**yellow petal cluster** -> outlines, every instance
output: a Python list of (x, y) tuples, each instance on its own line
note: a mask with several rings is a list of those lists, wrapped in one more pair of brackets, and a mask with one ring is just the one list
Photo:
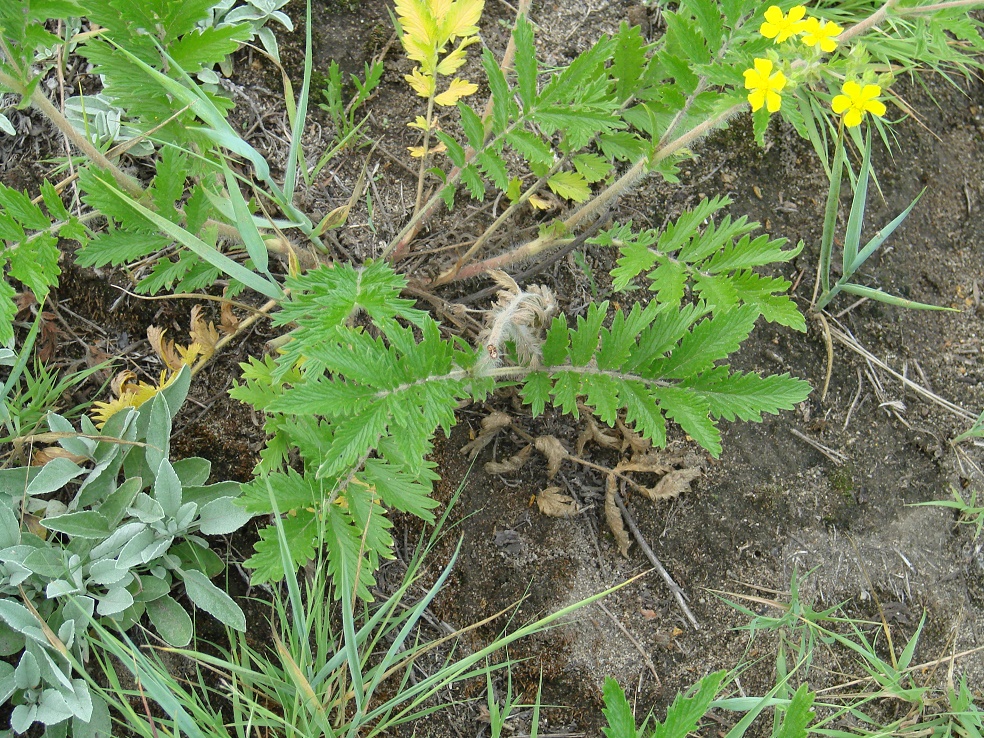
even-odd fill
[(843, 85), (842, 94), (835, 96), (832, 101), (832, 108), (834, 113), (843, 116), (843, 123), (848, 128), (858, 126), (862, 122), (865, 112), (880, 117), (886, 113), (886, 105), (876, 98), (882, 93), (879, 85), (867, 84), (862, 87), (858, 82), (851, 80)]
[(164, 338), (166, 331), (153, 326), (148, 327), (147, 336), (152, 348), (165, 365), (156, 384), (137, 380), (137, 376), (133, 371), (125, 370), (116, 375), (111, 384), (111, 388), (116, 397), (109, 401), (98, 401), (93, 404), (92, 417), (97, 428), (101, 428), (114, 414), (128, 407), (137, 408), (149, 401), (158, 393), (173, 383), (185, 366), (191, 367), (208, 360), (214, 353), (220, 336), (214, 324), (203, 319), (199, 305), (191, 310), (190, 331), (191, 343), (186, 347)]
[(765, 19), (760, 28), (761, 35), (767, 38), (774, 39), (775, 43), (782, 43), (791, 37), (800, 34), (804, 24), (803, 19), (806, 13), (806, 8), (802, 5), (798, 5), (791, 8), (788, 14), (784, 14), (778, 6), (773, 5), (766, 10), (764, 15)]
[(812, 17), (805, 20), (802, 29), (802, 42), (810, 47), (817, 46), (824, 52), (829, 53), (835, 50), (837, 46), (836, 38), (843, 30), (842, 26), (830, 21), (823, 21)]
[(757, 111), (764, 105), (769, 113), (777, 112), (781, 106), (781, 97), (779, 93), (786, 85), (787, 79), (782, 71), (773, 72), (774, 64), (770, 59), (760, 58), (754, 60), (754, 69), (744, 70), (745, 88), (749, 90), (748, 99), (753, 111)]
[(772, 5), (764, 13), (765, 20), (760, 27), (760, 34), (767, 38), (774, 39), (775, 43), (781, 43), (795, 36), (800, 36), (803, 43), (808, 46), (814, 47), (818, 46), (824, 53), (830, 53), (838, 47), (836, 37), (844, 30), (838, 24), (813, 17), (806, 17), (806, 8), (802, 5), (793, 6), (786, 15), (779, 6)]

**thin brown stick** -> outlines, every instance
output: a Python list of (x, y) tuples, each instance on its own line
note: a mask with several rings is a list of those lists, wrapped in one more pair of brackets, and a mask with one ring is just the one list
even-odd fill
[(661, 687), (662, 685), (654, 664), (640, 642), (633, 636), (619, 619), (606, 607), (602, 601), (598, 601), (595, 605), (599, 608), (606, 614), (633, 645), (642, 657), (648, 669), (656, 680), (657, 684)]
[(699, 623), (687, 604), (685, 593), (676, 583), (659, 560), (644, 538), (634, 519), (628, 510), (618, 490), (615, 490), (615, 500), (624, 519), (639, 546), (667, 584), (682, 611), (695, 630), (700, 630)]

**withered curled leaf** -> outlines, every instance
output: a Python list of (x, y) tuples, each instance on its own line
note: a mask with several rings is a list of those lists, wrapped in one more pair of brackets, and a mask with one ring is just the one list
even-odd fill
[(490, 443), (501, 430), (510, 426), (512, 421), (511, 417), (505, 413), (498, 411), (494, 411), (484, 419), (481, 424), (481, 430), (476, 438), (461, 448), (461, 452), (469, 454), (469, 459), (474, 459), (481, 451), (486, 446)]
[(559, 487), (551, 486), (538, 493), (536, 497), (537, 505), (541, 513), (551, 517), (564, 518), (571, 517), (581, 512), (580, 506), (571, 496), (562, 493)]
[(220, 321), (220, 329), (225, 335), (233, 335), (240, 325), (240, 321), (233, 312), (231, 302), (226, 301), (221, 304)]
[(615, 474), (609, 474), (606, 481), (605, 515), (609, 528), (613, 534), (621, 555), (627, 558), (630, 545), (630, 540), (625, 528), (624, 522), (616, 501), (617, 485)]
[(554, 436), (541, 436), (535, 439), (535, 445), (537, 450), (547, 458), (548, 468), (548, 478), (551, 479), (557, 474), (563, 461), (569, 457), (569, 453), (560, 441)]
[(517, 472), (525, 466), (528, 461), (532, 451), (532, 446), (526, 445), (520, 452), (503, 462), (498, 462), (492, 461), (485, 464), (483, 468), (489, 474), (505, 474)]
[(153, 350), (162, 360), (169, 369), (175, 372), (180, 371), (184, 363), (181, 357), (175, 349), (174, 342), (169, 340), (165, 340), (164, 335), (167, 329), (162, 329), (155, 326), (149, 326), (147, 329), (147, 336)]
[(213, 322), (206, 322), (202, 316), (201, 306), (195, 305), (191, 310), (189, 334), (193, 343), (197, 343), (200, 347), (200, 354), (206, 358), (214, 355), (215, 347), (219, 339), (219, 334)]
[(663, 476), (654, 488), (643, 488), (642, 492), (653, 501), (675, 497), (684, 492), (690, 492), (690, 482), (700, 476), (701, 472), (699, 468), (685, 468), (672, 470)]
[(619, 448), (622, 443), (619, 439), (614, 436), (605, 433), (590, 414), (585, 413), (584, 418), (586, 426), (579, 436), (575, 446), (575, 451), (576, 455), (581, 456), (585, 447), (588, 443), (593, 442), (604, 448), (614, 449)]

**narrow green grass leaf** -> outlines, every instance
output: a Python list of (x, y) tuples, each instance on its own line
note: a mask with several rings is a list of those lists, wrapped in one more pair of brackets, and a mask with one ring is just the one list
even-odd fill
[(225, 255), (190, 232), (143, 206), (118, 189), (113, 181), (104, 179), (102, 173), (94, 173), (94, 177), (101, 180), (108, 191), (118, 198), (121, 203), (135, 210), (169, 236), (232, 278), (238, 280), (248, 287), (272, 299), (283, 299), (283, 293), (279, 285), (271, 279), (265, 279)]
[(863, 157), (844, 238), (843, 255), (843, 275), (848, 276), (853, 274), (859, 264), (855, 265), (858, 253), (866, 203), (871, 164), (871, 134), (869, 129), (866, 137)]
[(841, 287), (842, 291), (862, 297), (865, 297), (898, 307), (926, 310), (960, 312), (957, 309), (943, 306), (938, 306), (917, 302), (894, 296), (877, 289), (854, 284), (846, 284)]

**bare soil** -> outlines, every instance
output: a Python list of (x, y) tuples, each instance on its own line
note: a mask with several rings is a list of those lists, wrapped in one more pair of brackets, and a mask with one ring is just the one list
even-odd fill
[[(705, 469), (687, 494), (656, 504), (632, 495), (627, 504), (646, 541), (688, 597), (700, 629), (689, 624), (660, 576), (650, 572), (558, 628), (511, 648), (514, 690), (530, 702), (540, 686), (545, 710), (540, 735), (599, 735), (602, 680), (615, 676), (642, 717), (711, 671), (750, 662), (739, 683), (747, 694), (764, 694), (775, 682), (773, 640), (736, 629), (748, 620), (721, 598), (786, 601), (794, 571), (801, 577), (801, 594), (819, 610), (842, 603), (845, 613), (875, 622), (866, 632), (883, 650), (882, 620), (898, 649), (927, 615), (915, 662), (944, 661), (919, 672), (919, 679), (935, 684), (952, 669), (982, 695), (984, 655), (947, 658), (984, 645), (984, 543), (944, 509), (911, 505), (981, 488), (981, 451), (975, 443), (949, 444), (971, 422), (906, 388), (898, 378), (836, 342), (828, 394), (821, 399), (828, 356), (821, 324), (813, 320), (806, 335), (761, 322), (734, 362), (741, 369), (803, 376), (817, 389), (801, 407), (758, 424), (724, 424), (723, 457), (713, 461), (677, 431), (670, 446)], [(984, 406), (980, 292), (984, 279), (984, 87), (980, 80), (901, 80), (897, 90), (919, 115), (894, 126), (898, 144), (875, 154), (881, 192), (869, 197), (869, 230), (895, 217), (925, 187), (927, 191), (907, 222), (861, 272), (862, 282), (914, 300), (957, 308), (956, 312), (915, 312), (841, 297), (830, 312), (874, 356), (905, 377), (975, 414)], [(524, 434), (557, 436), (571, 449), (584, 424), (552, 413), (535, 420), (503, 397), (462, 410), (456, 432), (434, 452), (443, 478), (435, 495), (445, 502), (463, 485), (452, 519), (458, 524), (433, 559), (435, 572), (447, 562), (460, 534), (464, 541), (448, 585), (433, 607), (434, 618), (459, 629), (519, 602), (512, 614), (470, 634), (464, 647), (476, 647), (498, 633), (651, 570), (637, 544), (622, 558), (603, 519), (604, 476), (567, 462), (555, 481), (584, 505), (587, 511), (566, 521), (542, 516), (530, 498), (548, 484), (545, 461), (537, 458), (518, 475), (487, 475), (482, 463), (511, 456), (526, 444), (516, 431), (505, 432), (471, 464), (460, 450), (491, 409), (508, 411)], [(777, 122), (769, 129), (765, 151), (755, 146), (747, 117), (700, 143), (678, 186), (651, 179), (618, 206), (614, 219), (657, 228), (703, 198), (726, 194), (734, 200), (727, 212), (759, 221), (770, 234), (807, 242), (802, 255), (781, 269), (805, 310), (814, 285), (827, 180), (810, 146)], [(362, 196), (338, 238), (339, 256), (370, 257), (402, 226), (412, 209), (415, 184), (405, 146), (417, 143), (404, 123), (424, 111), (401, 78), (410, 66), (392, 44), (367, 130), (378, 149), (349, 150), (334, 160), (301, 199), (310, 212), (322, 213), (346, 203), (361, 169), (368, 167), (373, 213)], [(184, 335), (189, 303), (140, 302), (113, 289), (126, 275), (78, 270), (67, 260), (55, 307), (68, 329), (58, 355), (61, 361), (86, 359), (80, 344), (149, 370), (145, 328), (152, 323)], [(224, 354), (196, 381), (175, 441), (175, 454), (210, 458), (217, 478), (248, 479), (262, 441), (261, 420), (225, 395), (247, 354), (261, 352), (272, 331), (262, 325), (242, 344)], [(657, 12), (622, 1), (588, 0), (576, 3), (536, 3), (537, 45), (547, 64), (565, 62), (624, 20), (648, 22), (653, 37), (661, 32)], [(325, 70), (331, 58), (353, 73), (392, 41), (385, 3), (317, 4), (314, 20), (315, 69)], [(257, 146), (276, 159), (284, 119), (278, 72), (238, 55), (236, 124), (254, 131)], [(585, 255), (595, 282), (569, 257), (534, 279), (554, 288), (570, 316), (584, 311), (594, 292), (623, 304), (648, 299), (647, 292), (611, 295), (606, 276), (618, 254), (593, 247)], [(405, 731), (420, 736), (483, 735), (484, 683), (451, 695), (455, 707)], [(433, 224), (414, 247), (422, 251), (468, 240), (489, 220), (489, 206), (461, 199), (454, 217)], [(850, 655), (825, 651), (811, 686), (827, 688), (864, 675)], [(487, 3), (482, 39), (498, 55), (505, 47), (512, 12), (505, 2)], [(7, 154), (3, 182), (33, 188), (40, 146)], [(298, 87), (303, 41), (303, 3), (287, 8), (299, 29), (280, 36), (286, 68)], [(327, 117), (315, 110), (305, 143), (316, 158), (333, 136)], [(410, 278), (438, 269), (453, 251), (407, 263)], [(616, 452), (588, 446), (584, 458), (611, 467)], [(530, 215), (498, 247), (520, 240), (538, 216)], [(446, 300), (489, 286), (478, 282), (441, 293)], [(417, 525), (403, 520), (397, 538), (412, 546)], [(249, 535), (232, 538), (233, 556), (249, 555)], [(35, 118), (28, 142), (52, 137)], [(528, 711), (513, 723), (518, 735), (528, 733)], [(770, 612), (761, 601), (743, 601), (752, 611)]]

